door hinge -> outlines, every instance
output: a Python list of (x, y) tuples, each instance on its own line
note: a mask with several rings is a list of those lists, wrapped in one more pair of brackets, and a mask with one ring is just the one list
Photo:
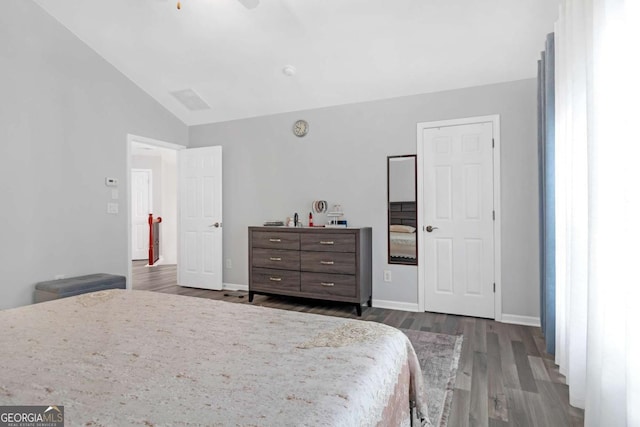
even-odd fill
[(494, 294), (496, 290), (496, 285), (497, 284), (493, 283), (493, 290)]
[(495, 221), (495, 210), (493, 210), (492, 213), (493, 221)]
[(492, 148), (495, 148), (495, 140), (496, 139), (492, 138)]

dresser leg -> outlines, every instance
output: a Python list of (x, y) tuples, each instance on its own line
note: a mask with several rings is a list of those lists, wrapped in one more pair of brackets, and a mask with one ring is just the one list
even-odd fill
[(248, 296), (248, 300), (249, 302), (253, 302), (254, 292), (249, 291)]
[(372, 297), (370, 297), (367, 302), (367, 306), (370, 307), (372, 307)]
[(356, 304), (354, 305), (356, 305), (356, 309), (358, 317), (361, 317), (362, 315), (362, 304), (358, 304), (360, 303)]

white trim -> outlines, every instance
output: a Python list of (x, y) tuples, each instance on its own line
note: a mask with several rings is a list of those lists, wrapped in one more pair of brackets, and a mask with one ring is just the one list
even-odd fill
[(508, 314), (502, 314), (502, 318), (501, 323), (505, 323), (537, 327), (541, 327), (540, 317), (525, 316)]
[(425, 128), (426, 123), (417, 123), (416, 134), (417, 155), (416, 162), (416, 168), (417, 176), (416, 180), (417, 202), (417, 225), (416, 223), (417, 232), (421, 233), (418, 239), (418, 260), (417, 265), (418, 269), (418, 305), (421, 312), (425, 310), (425, 303), (424, 276), (425, 272), (424, 267), (424, 252), (424, 233), (422, 233), (424, 226), (422, 215), (424, 211), (424, 204), (423, 200), (424, 192), (424, 173), (423, 169), (424, 155), (424, 147), (422, 134)]
[(127, 134), (127, 139), (128, 143), (131, 142), (136, 142), (151, 145), (156, 147), (170, 149), (178, 151), (180, 150), (187, 149), (187, 147), (183, 145), (178, 144), (150, 138), (146, 137), (143, 137), (131, 134)]
[(417, 304), (413, 303), (400, 302), (383, 300), (377, 300), (373, 299), (372, 302), (372, 306), (376, 308), (381, 308), (388, 309), (405, 311), (414, 312), (418, 312), (422, 311)]
[(222, 290), (233, 291), (243, 291), (248, 292), (248, 285), (239, 284), (227, 283), (223, 283), (222, 288)]
[[(424, 176), (423, 165), (424, 153), (422, 141), (422, 132), (426, 129), (440, 127), (446, 127), (491, 122), (493, 126), (493, 137), (495, 145), (493, 152), (494, 208), (495, 212), (494, 233), (494, 276), (495, 284), (494, 309), (494, 317), (495, 321), (501, 321), (502, 316), (501, 249), (501, 208), (500, 179), (501, 175), (500, 152), (501, 143), (500, 132), (500, 115), (494, 115), (473, 117), (439, 121), (417, 123), (416, 131), (417, 159), (417, 176), (418, 210), (417, 227), (419, 231), (424, 229), (422, 214), (424, 210), (423, 193)], [(424, 311), (425, 307), (424, 273), (425, 269), (424, 262), (418, 262), (418, 301), (419, 311)], [(418, 238), (418, 252), (423, 258), (424, 250), (424, 238)]]
[(501, 156), (501, 149), (500, 116), (496, 114), (493, 118), (493, 125), (494, 151), (493, 155), (494, 167), (494, 208), (495, 212), (494, 231), (494, 279), (496, 284), (495, 297), (495, 303), (494, 312), (496, 321), (501, 321), (503, 316), (502, 309), (501, 255), (501, 164), (500, 160)]
[(126, 288), (130, 290), (132, 287), (132, 227), (130, 199), (131, 199), (131, 170), (132, 144), (135, 142), (143, 143), (159, 147), (178, 151), (187, 148), (186, 146), (145, 137), (138, 136), (131, 134), (127, 134), (126, 159), (126, 178), (124, 183), (126, 196), (124, 203), (126, 207), (127, 225), (127, 242), (126, 261), (127, 265)]

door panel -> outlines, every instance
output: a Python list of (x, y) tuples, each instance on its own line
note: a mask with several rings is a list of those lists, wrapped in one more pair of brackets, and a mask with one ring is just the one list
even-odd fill
[(178, 285), (208, 289), (222, 289), (222, 147), (205, 147), (178, 151), (179, 159), (178, 179), (180, 188), (179, 213), (179, 222)]
[(435, 204), (436, 212), (436, 218), (440, 220), (451, 219), (452, 211), (452, 174), (451, 167), (447, 166), (437, 166), (435, 173), (435, 193), (432, 198)]
[(465, 245), (464, 249), (465, 251), (464, 258), (466, 262), (466, 269), (465, 274), (466, 284), (465, 282), (466, 295), (482, 295), (482, 241), (479, 239), (465, 239)]
[(424, 260), (425, 307), (427, 311), (494, 318), (494, 263), (493, 180), (492, 123), (483, 123), (424, 129), (422, 134), (424, 183), (423, 188), (424, 194), (423, 225), (433, 227), (431, 232), (423, 231), (425, 245)]
[(151, 211), (151, 187), (152, 171), (149, 169), (131, 169), (131, 201), (132, 213), (131, 217), (132, 223), (132, 260), (141, 260), (148, 259), (149, 255), (149, 233), (148, 216)]
[(452, 294), (453, 292), (453, 243), (451, 239), (446, 239), (438, 238), (434, 240), (436, 252), (435, 253), (435, 263), (433, 265), (435, 269), (437, 293)]

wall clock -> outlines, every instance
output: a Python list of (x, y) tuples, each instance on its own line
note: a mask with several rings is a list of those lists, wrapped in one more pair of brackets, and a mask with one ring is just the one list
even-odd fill
[(299, 137), (303, 137), (308, 133), (309, 127), (308, 123), (304, 120), (298, 120), (294, 123), (293, 130), (294, 135), (298, 136)]

